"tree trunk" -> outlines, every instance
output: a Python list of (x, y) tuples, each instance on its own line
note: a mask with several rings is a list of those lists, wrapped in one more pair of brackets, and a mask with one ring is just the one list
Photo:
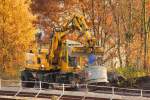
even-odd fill
[(95, 21), (94, 16), (95, 16), (94, 9), (94, 0), (92, 0), (92, 18), (93, 30), (95, 37), (96, 35), (96, 34), (95, 30), (96, 32), (95, 28), (95, 24), (94, 19)]
[[(2, 27), (2, 39), (1, 37), (2, 41), (2, 50), (6, 49), (5, 48), (5, 29), (6, 27), (5, 26), (6, 18), (3, 14), (2, 19), (3, 22)], [(6, 62), (7, 58), (6, 60), (6, 54), (3, 53), (5, 51), (2, 51), (2, 63), (1, 71), (4, 72), (6, 67)], [(3, 5), (3, 9), (5, 9), (5, 0), (2, 1)]]
[(147, 38), (146, 25), (146, 17), (145, 19), (146, 15), (146, 13), (145, 9), (146, 11), (145, 6), (145, 0), (142, 0), (142, 31), (144, 38), (144, 69), (147, 70)]
[[(121, 41), (120, 38), (121, 40), (120, 33), (120, 20), (119, 13), (116, 9), (116, 11), (113, 10), (115, 10), (113, 5), (111, 4), (111, 0), (109, 0), (109, 5), (110, 3), (112, 13), (113, 15), (114, 21), (116, 25), (117, 30), (116, 34), (117, 38), (116, 36), (117, 40), (116, 42), (117, 44), (117, 52), (120, 65), (121, 68), (123, 66), (122, 63), (121, 50), (120, 49), (121, 45)], [(118, 5), (117, 9), (119, 9), (120, 3), (118, 0), (118, 4), (117, 7)], [(118, 14), (117, 14), (114, 12), (118, 12)]]
[(118, 16), (117, 20), (118, 18), (117, 25), (117, 51), (120, 64), (120, 67), (122, 67), (122, 60), (120, 46), (121, 48), (121, 44), (120, 41), (121, 43), (120, 38), (120, 22), (119, 24), (120, 20)]

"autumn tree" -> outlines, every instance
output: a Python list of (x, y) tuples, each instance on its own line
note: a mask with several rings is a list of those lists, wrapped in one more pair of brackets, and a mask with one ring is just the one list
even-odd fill
[(66, 19), (66, 15), (70, 16), (69, 12), (74, 12), (71, 10), (75, 7), (72, 6), (76, 4), (76, 0), (32, 0), (32, 6), (31, 4), (32, 11), (37, 17), (38, 18), (35, 23), (36, 23), (36, 26), (41, 29), (45, 31), (45, 33), (47, 33), (49, 35), (53, 28), (56, 27), (60, 26), (60, 24), (62, 21), (62, 20)]
[[(49, 34), (52, 31), (51, 28), (61, 25), (61, 22), (66, 22), (64, 21), (69, 20), (70, 13), (78, 13), (84, 16), (89, 27), (89, 28), (98, 40), (98, 44), (104, 48), (105, 55), (104, 60), (107, 61), (109, 60), (109, 66), (116, 66), (120, 67), (133, 66), (137, 68), (143, 68), (146, 63), (147, 65), (149, 61), (148, 58), (149, 57), (148, 50), (149, 46), (148, 45), (148, 40), (149, 42), (148, 35), (148, 26), (150, 26), (150, 24), (148, 24), (148, 18), (150, 21), (149, 14), (149, 5), (148, 0), (127, 0), (129, 1), (121, 0), (33, 0), (32, 9), (35, 14), (39, 16), (39, 20), (38, 18), (37, 23), (38, 26), (42, 26), (45, 31)], [(143, 29), (145, 29), (142, 27), (145, 27), (147, 31), (146, 32), (147, 37), (144, 35), (145, 33)], [(144, 23), (143, 18), (146, 18)], [(144, 59), (146, 59), (145, 64), (144, 63)], [(143, 1), (147, 1), (145, 3), (145, 5)], [(145, 13), (143, 8), (143, 7), (145, 8)]]
[[(29, 45), (31, 40), (33, 40), (33, 34), (35, 30), (35, 29), (32, 24), (32, 22), (35, 18), (30, 11), (30, 0), (14, 0), (16, 1), (10, 0), (0, 0), (0, 49), (0, 69), (1, 73), (4, 72), (10, 73), (8, 72), (13, 69), (18, 69), (18, 67), (23, 66), (24, 62), (24, 53), (27, 49)], [(12, 74), (15, 75), (15, 73)], [(13, 72), (12, 70), (11, 72)]]

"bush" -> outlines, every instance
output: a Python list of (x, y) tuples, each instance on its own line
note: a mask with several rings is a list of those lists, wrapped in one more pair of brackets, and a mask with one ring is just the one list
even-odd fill
[(125, 82), (124, 79), (122, 83), (121, 81), (119, 85), (124, 86), (125, 85), (126, 86), (135, 87), (136, 86), (135, 82), (136, 84), (136, 79), (139, 77), (145, 76), (146, 74), (146, 72), (144, 70), (138, 69), (132, 66), (129, 66), (125, 67), (120, 67), (116, 69), (117, 74), (118, 74), (124, 77), (125, 78)]

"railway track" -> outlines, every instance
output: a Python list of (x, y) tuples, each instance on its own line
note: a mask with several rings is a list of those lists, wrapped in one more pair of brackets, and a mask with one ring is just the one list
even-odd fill
[[(139, 91), (139, 89), (134, 89), (120, 88), (115, 87), (114, 89), (115, 89), (114, 93), (115, 95), (128, 96), (141, 96), (150, 98), (150, 91), (149, 90), (145, 90)], [(112, 92), (111, 88), (100, 87), (94, 88), (96, 87), (89, 87), (89, 90), (90, 92), (99, 93), (112, 94)], [(142, 91), (142, 95), (141, 93)]]
[[(59, 99), (62, 100), (82, 100), (84, 97), (84, 100), (109, 100), (107, 99), (102, 98), (90, 97), (76, 96), (64, 95)], [(60, 97), (59, 96), (61, 95), (55, 94), (46, 94), (42, 93), (38, 95), (37, 98), (42, 98), (44, 100), (45, 99), (49, 99), (53, 97), (54, 96)], [(15, 96), (16, 92), (14, 91), (0, 91), (0, 96), (11, 96), (15, 98)], [(33, 99), (36, 95), (36, 93), (29, 93), (25, 92), (21, 92), (16, 96), (20, 97), (24, 97), (22, 98), (27, 97), (33, 97)], [(1, 97), (0, 99), (1, 100)]]
[[(26, 98), (30, 98), (31, 99), (25, 99), (26, 100), (31, 100), (32, 97), (33, 98), (35, 99), (35, 97), (37, 94), (38, 93), (26, 92), (19, 92), (16, 97), (15, 96), (17, 92), (15, 91), (10, 91), (6, 90), (8, 91), (2, 90), (0, 90), (0, 96), (11, 96), (12, 98), (10, 99), (14, 100), (15, 99), (16, 100), (15, 98), (18, 97), (23, 99)], [(76, 96), (64, 94), (60, 99), (61, 100), (110, 100), (110, 97), (109, 99), (107, 98), (93, 97), (88, 97), (80, 96)], [(54, 94), (40, 93), (36, 98), (41, 98), (39, 99), (45, 100), (53, 98), (54, 96), (59, 97), (60, 97), (60, 94)], [(5, 98), (1, 99), (0, 97), (0, 100), (6, 100), (4, 99), (8, 100)], [(115, 99), (115, 98), (112, 100), (123, 100), (121, 99)], [(142, 100), (150, 100), (148, 99), (139, 99)], [(20, 99), (16, 99), (18, 100), (22, 100)], [(127, 99), (130, 100), (132, 99)], [(98, 92), (97, 90), (96, 92)]]
[[(125, 97), (126, 99), (126, 97), (130, 98), (131, 96), (133, 97), (137, 97), (146, 98), (146, 100), (150, 100), (150, 90), (134, 89), (125, 88), (113, 87), (96, 85), (80, 84), (79, 83), (79, 88), (75, 88), (75, 90), (70, 89), (66, 88), (71, 86), (71, 84), (63, 84), (59, 85), (55, 83), (47, 83), (49, 86), (53, 85), (56, 87), (54, 88), (49, 87), (48, 89), (43, 89), (42, 85), (41, 87), (42, 82), (39, 82), (39, 86), (37, 86), (33, 88), (29, 88), (23, 87), (20, 85), (20, 80), (19, 82), (17, 81), (4, 80), (0, 83), (2, 83), (0, 86), (0, 97), (5, 96), (11, 96), (12, 98), (19, 97), (24, 97), (39, 98), (43, 98), (43, 100), (49, 99), (53, 97), (54, 96), (61, 97), (61, 99), (59, 100), (82, 100), (83, 98), (86, 100), (107, 100), (111, 98), (112, 96), (114, 97), (113, 100), (118, 98), (121, 100), (120, 98)], [(133, 99), (129, 99), (129, 100), (133, 100)], [(136, 99), (134, 99), (134, 100), (138, 100)], [(64, 93), (63, 95), (61, 94)], [(104, 98), (106, 99), (101, 99)], [(144, 99), (139, 99), (142, 100)], [(29, 100), (31, 100), (30, 98)]]

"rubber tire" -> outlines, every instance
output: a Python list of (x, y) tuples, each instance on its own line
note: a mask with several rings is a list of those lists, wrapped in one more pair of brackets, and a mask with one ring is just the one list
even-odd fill
[[(35, 84), (35, 82), (30, 82), (31, 81), (35, 81), (33, 80), (34, 78), (31, 72), (29, 71), (24, 70), (24, 71), (21, 72), (21, 73), (22, 87), (24, 87), (33, 88)], [(28, 81), (28, 82), (24, 82), (24, 81)]]

